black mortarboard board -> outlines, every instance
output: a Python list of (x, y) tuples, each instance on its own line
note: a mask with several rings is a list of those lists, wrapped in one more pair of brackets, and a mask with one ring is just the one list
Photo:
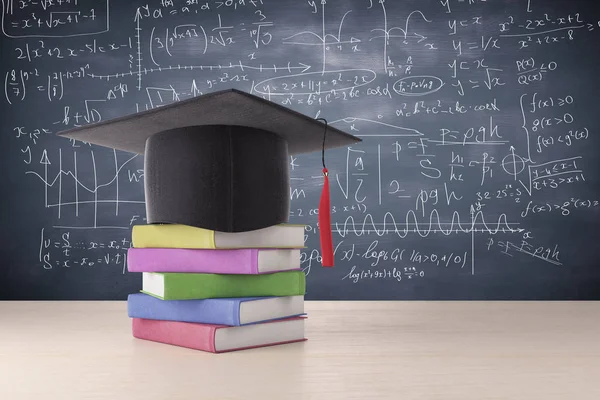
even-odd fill
[(259, 229), (289, 221), (289, 155), (312, 152), (349, 145), (362, 140), (302, 114), (275, 103), (239, 90), (231, 89), (207, 94), (135, 114), (84, 126), (61, 132), (57, 135), (103, 146), (144, 155), (145, 198), (147, 223), (183, 224), (223, 232), (239, 232)]

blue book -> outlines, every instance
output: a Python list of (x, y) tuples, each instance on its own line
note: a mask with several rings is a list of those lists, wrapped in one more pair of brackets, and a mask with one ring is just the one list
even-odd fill
[(240, 326), (297, 316), (304, 315), (304, 296), (258, 297), (232, 298), (216, 298), (193, 300), (163, 300), (144, 293), (129, 294), (127, 302), (129, 318), (176, 321), (235, 326)]

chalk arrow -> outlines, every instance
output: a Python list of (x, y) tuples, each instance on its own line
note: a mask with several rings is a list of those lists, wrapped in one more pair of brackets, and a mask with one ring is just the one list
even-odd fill
[(427, 37), (417, 33), (414, 34), (415, 36), (420, 38), (417, 42), (417, 43), (421, 43), (423, 41), (427, 39)]
[(49, 165), (51, 164), (50, 160), (48, 158), (47, 154), (47, 150), (44, 150), (42, 154), (41, 161), (40, 159), (40, 164)]
[[(311, 66), (303, 63), (299, 62), (300, 66), (305, 68), (303, 70), (302, 68), (302, 73), (306, 72), (307, 71), (311, 68)], [(297, 67), (292, 67), (295, 68), (299, 68)]]
[(143, 18), (139, 7), (138, 7), (136, 11), (135, 17), (134, 18), (134, 22), (138, 22), (139, 21)]

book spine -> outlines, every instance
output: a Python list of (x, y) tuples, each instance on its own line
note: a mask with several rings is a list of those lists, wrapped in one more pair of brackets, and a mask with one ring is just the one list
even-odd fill
[(240, 326), (241, 325), (240, 321), (241, 319), (240, 317), (242, 300), (232, 300), (233, 304), (231, 308), (230, 309), (230, 314), (232, 321), (232, 325), (236, 326)]
[(178, 273), (203, 273), (226, 274), (254, 274), (259, 272), (256, 266), (257, 255), (250, 250), (243, 249), (225, 250), (201, 249), (180, 249), (158, 248), (128, 248), (128, 272), (155, 272)]
[(251, 254), (250, 257), (250, 268), (251, 274), (259, 274), (258, 261), (260, 249), (250, 249)]
[(134, 248), (167, 248), (178, 249), (182, 248), (187, 249), (215, 249), (214, 231), (199, 229), (195, 229), (191, 227), (176, 225), (160, 226), (162, 225), (135, 225), (132, 229), (132, 244)]
[(164, 273), (164, 300), (176, 300), (218, 298), (252, 297), (305, 295), (305, 275), (303, 271), (287, 271), (269, 274), (257, 275), (196, 274), (174, 273)]
[(149, 295), (138, 293), (128, 295), (128, 316), (131, 318), (141, 318), (145, 319), (179, 321), (197, 323), (224, 325), (234, 326), (239, 325), (239, 301), (232, 299), (223, 299), (215, 300), (211, 299), (203, 300), (162, 300)]
[(138, 318), (132, 318), (132, 333), (135, 338), (151, 341), (204, 351), (215, 353), (215, 334), (217, 325), (197, 324), (184, 322), (151, 320)]

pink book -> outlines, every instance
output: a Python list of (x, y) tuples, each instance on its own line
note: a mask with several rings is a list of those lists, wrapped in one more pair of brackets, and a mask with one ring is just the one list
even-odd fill
[(182, 347), (213, 353), (220, 353), (297, 342), (308, 340), (304, 337), (304, 321), (307, 317), (292, 317), (279, 320), (241, 326), (216, 325), (175, 321), (142, 319), (138, 318), (132, 318), (132, 333), (135, 338)]
[(296, 270), (300, 269), (300, 249), (267, 249), (257, 248), (235, 249), (187, 249), (165, 248), (129, 248), (127, 255), (128, 272), (200, 273), (225, 274), (260, 274)]

